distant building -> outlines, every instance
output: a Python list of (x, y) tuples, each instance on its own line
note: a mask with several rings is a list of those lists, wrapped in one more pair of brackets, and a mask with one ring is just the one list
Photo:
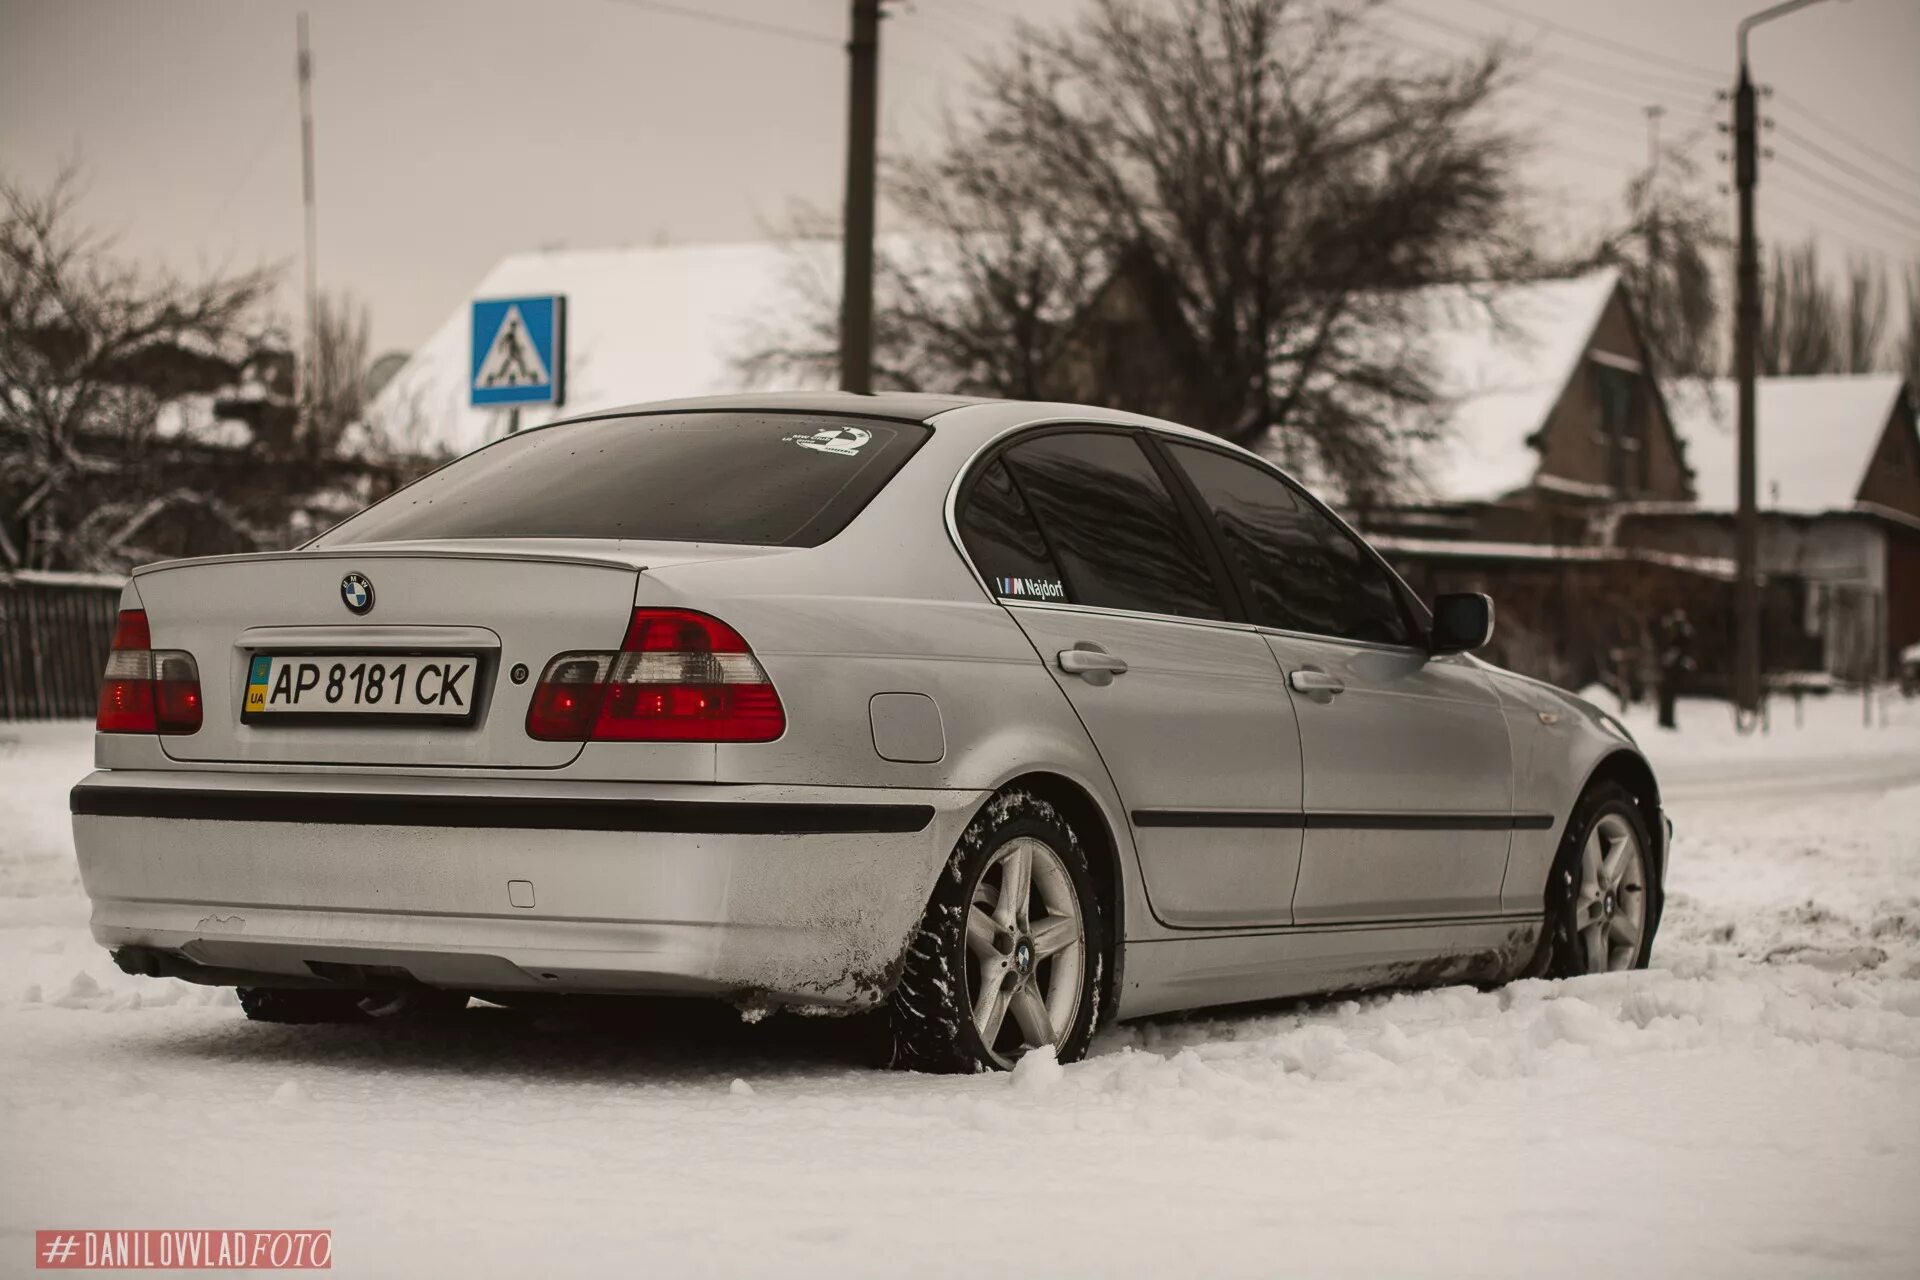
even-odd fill
[(1435, 442), (1417, 452), (1406, 487), (1395, 500), (1349, 513), (1422, 596), (1478, 589), (1495, 597), (1499, 619), (1490, 659), (1574, 688), (1602, 679), (1631, 684), (1645, 675), (1659, 616), (1685, 608), (1699, 629), (1702, 661), (1712, 668), (1730, 648), (1731, 559), (1596, 542), (1595, 531), (1604, 516), (1622, 502), (1690, 503), (1695, 483), (1684, 441), (1677, 433), (1630, 297), (1617, 271), (1605, 269), (1566, 278), (1424, 289), (1415, 297), (1444, 409)]
[(1367, 522), (1379, 531), (1423, 537), (1582, 544), (1593, 512), (1608, 503), (1645, 498), (1684, 502), (1693, 496), (1692, 476), (1619, 272), (1607, 268), (1575, 277), (1489, 286), (1437, 286), (1417, 294), (1438, 391), (1448, 405), (1439, 440), (1416, 456), (1409, 492), (1390, 509), (1368, 514)]
[[(1920, 640), (1920, 441), (1911, 389), (1897, 373), (1760, 379), (1756, 404), (1758, 505), (1761, 512), (1759, 566), (1766, 582), (1765, 661), (1770, 668), (1818, 670), (1849, 679), (1879, 678), (1892, 672), (1900, 650)], [(1694, 556), (1731, 557), (1737, 500), (1736, 387), (1730, 380), (1673, 384), (1666, 395), (1698, 480), (1698, 501), (1687, 503), (1642, 500), (1619, 504), (1598, 533), (1606, 544)]]

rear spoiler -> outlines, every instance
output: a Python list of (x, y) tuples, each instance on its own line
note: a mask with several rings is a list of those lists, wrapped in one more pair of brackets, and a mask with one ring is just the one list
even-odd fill
[(614, 568), (637, 573), (646, 573), (648, 566), (616, 555), (566, 554), (471, 546), (449, 543), (444, 545), (394, 544), (386, 546), (360, 545), (348, 547), (232, 554), (176, 559), (140, 566), (130, 572), (135, 579), (155, 573), (233, 563), (323, 559), (361, 561), (388, 558), (429, 559), (475, 559), (567, 564)]

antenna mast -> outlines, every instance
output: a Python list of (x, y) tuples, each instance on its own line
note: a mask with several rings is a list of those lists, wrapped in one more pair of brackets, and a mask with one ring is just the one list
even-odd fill
[(315, 195), (314, 139), (311, 95), (312, 61), (309, 44), (308, 15), (303, 11), (297, 15), (298, 56), (297, 68), (302, 128), (305, 278), (305, 342), (299, 371), (296, 377), (296, 401), (303, 426), (309, 426), (318, 378), (318, 326), (316, 272), (316, 245), (317, 231)]

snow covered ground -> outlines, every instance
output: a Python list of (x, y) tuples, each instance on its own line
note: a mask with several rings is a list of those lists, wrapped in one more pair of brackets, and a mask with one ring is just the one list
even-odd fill
[(1030, 1061), (1009, 1077), (916, 1078), (865, 1070), (838, 1024), (781, 1017), (747, 1027), (727, 1012), (648, 1008), (621, 1022), (558, 1023), (476, 1008), (454, 1027), (273, 1028), (246, 1024), (229, 994), (120, 974), (90, 940), (66, 830), (66, 790), (89, 766), (86, 727), (0, 724), (0, 1275), (27, 1271), (34, 1227), (331, 1227), (341, 1275), (710, 1274), (897, 1275), (1646, 1275), (1920, 1275), (1920, 703), (1889, 702), (1886, 726), (1865, 730), (1852, 699), (1808, 703), (1804, 729), (1783, 706), (1766, 738), (1738, 738), (1723, 708), (1688, 704), (1677, 736), (1629, 717), (1661, 769), (1679, 832), (1654, 971), (1480, 993), (1468, 988), (1157, 1021), (1107, 1031), (1082, 1065)]

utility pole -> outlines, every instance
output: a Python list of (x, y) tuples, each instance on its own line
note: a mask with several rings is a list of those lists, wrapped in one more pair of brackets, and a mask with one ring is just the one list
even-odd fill
[(317, 229), (315, 195), (314, 143), (311, 96), (312, 60), (309, 46), (308, 17), (304, 11), (297, 15), (298, 58), (297, 67), (302, 130), (305, 261), (305, 299), (306, 333), (300, 371), (296, 376), (296, 402), (302, 427), (309, 426), (313, 399), (317, 389), (318, 349), (318, 328), (316, 270), (316, 247)]
[(1756, 430), (1756, 346), (1760, 320), (1759, 270), (1755, 230), (1755, 189), (1757, 185), (1758, 150), (1755, 93), (1745, 56), (1743, 31), (1742, 52), (1734, 101), (1734, 133), (1735, 181), (1738, 204), (1735, 358), (1738, 387), (1737, 434), (1737, 503), (1735, 537), (1736, 580), (1735, 587), (1736, 635), (1734, 702), (1741, 713), (1756, 713), (1759, 707), (1760, 662), (1759, 647), (1760, 618), (1757, 553), (1758, 541)]
[(1658, 179), (1661, 156), (1659, 137), (1661, 120), (1666, 109), (1658, 104), (1644, 108), (1649, 124), (1648, 146), (1649, 150), (1646, 189), (1647, 210), (1646, 217), (1647, 269), (1645, 277), (1648, 295), (1643, 301), (1650, 323), (1657, 325), (1663, 322), (1658, 300), (1664, 263), (1661, 230), (1662, 207)]
[(1749, 70), (1748, 41), (1751, 29), (1821, 0), (1784, 0), (1739, 22), (1736, 32), (1738, 73), (1734, 96), (1734, 158), (1739, 240), (1736, 272), (1735, 359), (1738, 388), (1738, 473), (1735, 539), (1736, 565), (1736, 644), (1734, 680), (1735, 704), (1743, 718), (1757, 718), (1761, 703), (1761, 613), (1759, 592), (1756, 430), (1756, 354), (1761, 308), (1755, 208), (1759, 153), (1756, 93)]
[(879, 31), (882, 0), (852, 0), (849, 52), (848, 136), (843, 231), (843, 301), (841, 321), (840, 389), (865, 394), (872, 390), (873, 242), (875, 225)]

